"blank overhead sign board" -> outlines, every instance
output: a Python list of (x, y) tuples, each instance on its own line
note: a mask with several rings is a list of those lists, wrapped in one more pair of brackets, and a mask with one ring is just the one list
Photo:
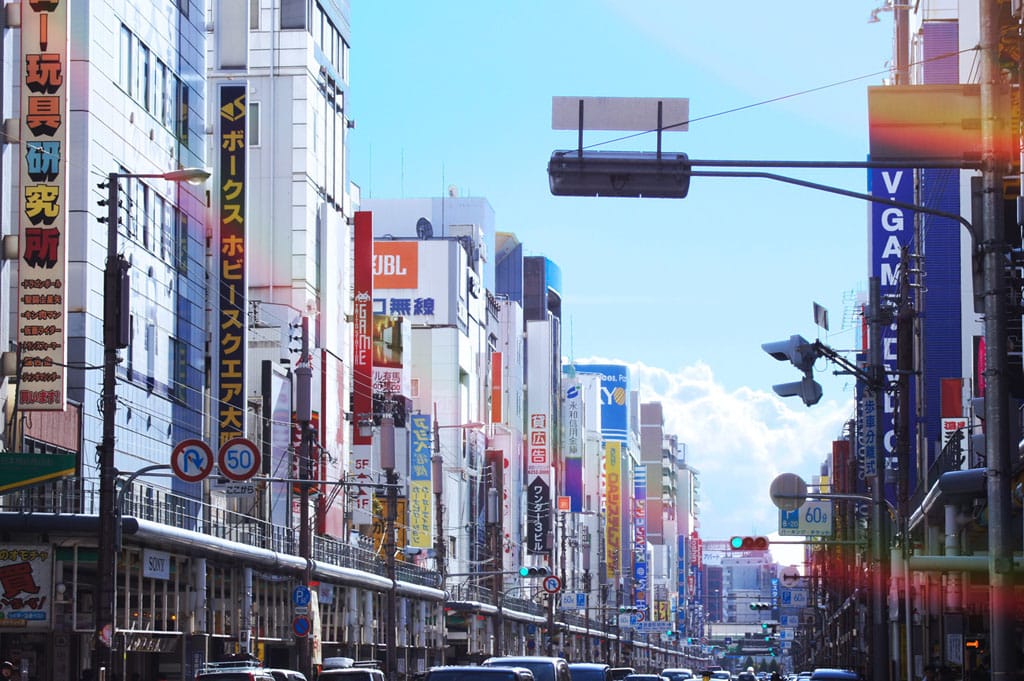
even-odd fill
[(661, 126), (664, 132), (680, 132), (688, 130), (689, 112), (689, 98), (651, 98), (554, 96), (552, 100), (552, 130), (580, 130), (580, 106), (582, 101), (583, 111), (583, 130), (645, 131), (658, 129), (658, 104), (663, 108)]

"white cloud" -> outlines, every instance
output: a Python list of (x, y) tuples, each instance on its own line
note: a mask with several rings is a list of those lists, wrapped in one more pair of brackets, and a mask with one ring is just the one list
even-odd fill
[(840, 403), (824, 399), (812, 408), (805, 407), (797, 398), (783, 399), (772, 393), (743, 387), (729, 393), (716, 381), (710, 366), (700, 363), (673, 371), (644, 364), (605, 359), (589, 358), (578, 363), (616, 363), (629, 365), (632, 387), (639, 391), (641, 402), (660, 402), (663, 407), (666, 432), (676, 434), (686, 446), (687, 462), (700, 472), (701, 535), (707, 539), (723, 539), (736, 534), (770, 534), (778, 531), (778, 511), (769, 497), (769, 484), (781, 472), (797, 473), (808, 480), (819, 472), (821, 464), (831, 452), (832, 441), (841, 435), (845, 424), (853, 414), (853, 400)]

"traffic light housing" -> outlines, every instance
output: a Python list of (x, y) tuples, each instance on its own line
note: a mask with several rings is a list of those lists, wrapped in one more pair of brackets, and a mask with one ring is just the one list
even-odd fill
[(640, 611), (640, 608), (636, 606), (619, 606), (618, 610), (620, 614), (632, 613), (636, 613)]
[(782, 361), (789, 361), (805, 375), (800, 381), (772, 385), (774, 390), (780, 397), (799, 396), (807, 407), (817, 403), (822, 398), (822, 387), (813, 379), (813, 365), (818, 356), (815, 346), (799, 335), (793, 335), (787, 340), (762, 344), (762, 349), (777, 360)]
[(553, 152), (548, 167), (550, 191), (555, 196), (604, 196), (609, 197), (684, 198), (688, 192), (691, 168), (685, 153), (558, 150)]
[(742, 550), (746, 551), (757, 550), (768, 550), (769, 546), (769, 541), (767, 537), (763, 536), (733, 536), (730, 540), (730, 548), (733, 550)]
[(751, 602), (749, 605), (750, 609), (756, 611), (769, 610), (773, 609), (771, 603), (763, 602)]
[(523, 566), (519, 568), (519, 576), (525, 578), (542, 578), (551, 575), (550, 571), (547, 567), (539, 566)]

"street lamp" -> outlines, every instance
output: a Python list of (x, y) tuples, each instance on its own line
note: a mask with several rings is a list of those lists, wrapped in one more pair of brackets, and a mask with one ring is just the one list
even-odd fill
[(116, 586), (115, 525), (117, 514), (115, 494), (117, 472), (114, 461), (116, 421), (116, 370), (118, 350), (128, 346), (128, 261), (117, 253), (119, 214), (119, 178), (142, 179), (149, 178), (200, 184), (210, 177), (210, 172), (202, 168), (186, 168), (164, 173), (109, 173), (106, 181), (107, 197), (107, 256), (104, 275), (103, 336), (104, 357), (101, 406), (103, 421), (102, 438), (97, 448), (100, 483), (97, 576), (97, 600), (93, 668), (101, 681), (113, 667)]

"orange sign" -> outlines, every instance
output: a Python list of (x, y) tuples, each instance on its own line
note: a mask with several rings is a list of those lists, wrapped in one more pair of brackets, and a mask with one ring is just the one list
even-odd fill
[(571, 507), (571, 497), (567, 496), (557, 496), (557, 507), (559, 511), (569, 511)]
[(375, 240), (373, 247), (373, 289), (416, 289), (418, 285), (418, 251), (419, 241), (397, 241)]

